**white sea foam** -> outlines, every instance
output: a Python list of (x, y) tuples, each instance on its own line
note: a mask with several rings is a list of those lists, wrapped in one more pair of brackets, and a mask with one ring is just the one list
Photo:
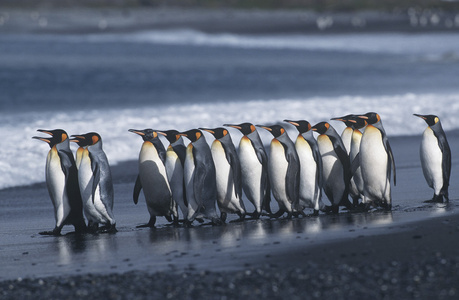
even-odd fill
[(225, 34), (210, 34), (187, 29), (182, 30), (155, 30), (132, 33), (102, 34), (95, 34), (84, 36), (72, 36), (77, 40), (84, 39), (90, 42), (113, 42), (146, 43), (177, 45), (215, 46), (241, 48), (282, 49), (305, 50), (337, 51), (350, 52), (379, 53), (408, 54), (443, 55), (459, 55), (458, 43), (459, 39), (459, 33), (426, 33), (414, 34), (392, 33), (361, 33), (320, 35), (298, 34), (257, 35)]
[[(128, 132), (129, 128), (140, 129), (148, 128), (185, 130), (198, 127), (216, 127), (226, 123), (251, 122), (255, 124), (272, 124), (287, 119), (306, 119), (314, 123), (350, 113), (363, 113), (376, 110), (381, 116), (388, 136), (403, 135), (420, 135), (426, 126), (422, 120), (412, 117), (412, 113), (433, 114), (440, 116), (445, 130), (459, 129), (459, 94), (451, 95), (437, 95), (427, 94), (423, 95), (405, 94), (407, 95), (368, 97), (345, 96), (334, 98), (287, 99), (260, 100), (198, 104), (166, 105), (159, 107), (144, 107), (133, 109), (111, 109), (67, 112), (17, 113), (2, 117), (0, 124), (1, 132), (8, 133), (7, 138), (3, 138), (0, 150), (0, 188), (29, 184), (44, 181), (44, 169), (46, 157), (49, 147), (46, 143), (31, 139), (32, 136), (41, 135), (36, 129), (64, 129), (70, 134), (77, 134), (96, 130), (102, 136), (105, 150), (111, 163), (137, 159), (142, 140), (136, 135)], [(237, 130), (230, 129), (236, 145), (241, 135)], [(267, 144), (271, 139), (269, 133), (261, 129), (262, 138)], [(344, 127), (340, 122), (332, 122), (339, 132)], [(209, 142), (213, 139), (206, 134)], [(76, 150), (76, 145), (72, 145), (72, 149)], [(295, 134), (293, 129), (290, 136)], [(286, 128), (292, 129), (289, 124)]]

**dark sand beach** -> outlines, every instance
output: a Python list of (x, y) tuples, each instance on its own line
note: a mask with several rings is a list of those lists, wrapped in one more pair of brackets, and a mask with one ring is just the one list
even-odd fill
[[(81, 299), (85, 298), (122, 299), (251, 299), (258, 297), (265, 299), (410, 299), (457, 299), (459, 294), (459, 189), (458, 182), (459, 131), (447, 132), (453, 159), (449, 204), (428, 204), (423, 202), (433, 196), (424, 179), (419, 158), (419, 146), (424, 125), (420, 125), (419, 136), (390, 137), (397, 167), (397, 186), (393, 188), (393, 208), (392, 212), (376, 211), (357, 213), (341, 211), (339, 215), (324, 215), (287, 220), (271, 220), (266, 217), (217, 227), (197, 225), (191, 228), (171, 227), (162, 218), (155, 229), (135, 228), (147, 221), (149, 216), (143, 198), (134, 206), (132, 192), (137, 172), (137, 161), (124, 162), (112, 167), (115, 189), (115, 213), (118, 233), (80, 236), (69, 234), (74, 228), (66, 226), (61, 237), (40, 236), (38, 232), (51, 229), (54, 223), (52, 209), (45, 183), (0, 190), (0, 299)], [(458, 30), (445, 21), (455, 13), (446, 11), (442, 16), (442, 25), (422, 28), (412, 25), (407, 14), (391, 14), (372, 12), (333, 15), (334, 25), (326, 30), (318, 29), (317, 20), (325, 14), (300, 11), (261, 11), (158, 9), (88, 9), (22, 10), (7, 8), (0, 12), (2, 23), (0, 33), (71, 33), (126, 32), (150, 29), (190, 28), (207, 32), (261, 33), (292, 32), (302, 33), (382, 31), (405, 32)], [(245, 203), (248, 210), (252, 210), (252, 205)]]

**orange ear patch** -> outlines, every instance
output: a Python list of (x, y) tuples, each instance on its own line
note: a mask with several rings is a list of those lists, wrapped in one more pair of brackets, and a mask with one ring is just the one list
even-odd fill
[(252, 125), (250, 126), (251, 132), (254, 132), (256, 129), (254, 125)]
[(200, 132), (196, 132), (196, 140), (198, 140), (201, 136), (202, 134)]
[(68, 138), (67, 134), (63, 133), (62, 136), (62, 141), (64, 141)]
[(281, 134), (284, 134), (285, 132), (284, 128), (281, 128), (280, 130)]
[(97, 143), (99, 140), (99, 138), (95, 135), (93, 135), (92, 138), (93, 145)]

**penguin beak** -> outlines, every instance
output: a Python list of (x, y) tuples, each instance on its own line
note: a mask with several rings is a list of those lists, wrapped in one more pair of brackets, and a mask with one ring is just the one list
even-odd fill
[(331, 118), (331, 120), (335, 120), (345, 122), (346, 121), (348, 120), (346, 120), (341, 117), (337, 117), (335, 118)]
[(256, 126), (267, 130), (271, 132), (273, 130), (271, 128), (263, 125), (256, 125)]
[(53, 133), (52, 132), (48, 130), (39, 129), (36, 131), (48, 134), (52, 136), (53, 136)]
[(215, 131), (211, 129), (204, 128), (200, 128), (198, 129), (206, 131), (212, 134), (215, 134)]
[(223, 124), (223, 126), (230, 127), (240, 130), (242, 130), (242, 127), (237, 125), (227, 124)]
[(368, 120), (369, 118), (367, 116), (363, 115), (358, 115), (360, 116), (356, 116), (361, 119)]
[(297, 127), (301, 126), (298, 124), (300, 123), (298, 123), (294, 121), (289, 120), (285, 120), (283, 121), (291, 124)]
[(78, 135), (72, 135), (71, 137), (73, 138), (68, 141), (72, 142), (74, 142), (77, 143), (81, 141), (79, 140), (84, 140), (85, 138), (84, 136)]
[(167, 134), (161, 131), (156, 131), (157, 133), (162, 135), (166, 137), (167, 137)]
[(347, 120), (347, 121), (355, 124), (358, 122), (352, 119)]
[[(31, 138), (33, 139), (37, 139), (45, 142), (49, 144), (51, 143), (51, 140), (48, 138), (35, 136)], [(42, 129), (39, 129), (36, 131), (48, 134), (52, 136), (53, 136), (53, 133), (51, 131)]]
[(180, 136), (187, 137), (189, 136), (185, 133), (179, 133), (178, 135)]
[(140, 130), (130, 129), (127, 131), (132, 132), (141, 136), (145, 136), (145, 133), (142, 131)]
[(35, 136), (31, 138), (33, 139), (37, 139), (45, 142), (49, 144), (51, 143), (50, 139), (42, 137)]
[(422, 115), (418, 114), (413, 114), (413, 115), (421, 118), (425, 120), (426, 120), (426, 117)]

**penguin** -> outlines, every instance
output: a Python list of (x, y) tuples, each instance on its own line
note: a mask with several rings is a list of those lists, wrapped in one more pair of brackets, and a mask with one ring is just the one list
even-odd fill
[(449, 201), (448, 189), (451, 171), (451, 151), (444, 131), (441, 124), (439, 117), (434, 115), (427, 115), (413, 114), (416, 116), (424, 119), (428, 126), (424, 131), (420, 149), (420, 157), (424, 176), (428, 184), (434, 191), (433, 198), (426, 202), (443, 202), (443, 198)]
[(143, 190), (147, 206), (150, 216), (149, 222), (145, 224), (137, 226), (137, 228), (148, 227), (154, 227), (155, 225), (157, 216), (164, 216), (170, 222), (178, 223), (178, 217), (177, 210), (173, 200), (165, 165), (166, 159), (166, 151), (161, 141), (159, 140), (157, 132), (151, 129), (138, 130), (129, 128), (129, 132), (135, 133), (142, 137), (143, 141), (139, 156), (139, 171), (134, 188), (133, 197), (134, 203), (137, 204), (140, 191)]
[[(356, 119), (361, 123), (365, 124), (365, 121), (362, 119), (356, 118), (352, 115), (348, 115), (341, 117), (333, 118), (330, 120), (335, 120), (343, 122), (346, 126), (341, 135), (341, 138), (348, 154), (350, 162), (350, 166), (352, 166), (352, 162), (358, 152), (358, 150), (360, 147), (361, 132), (358, 130), (356, 131), (353, 126), (357, 123)], [(349, 189), (349, 193), (353, 201), (353, 205), (356, 206), (359, 204), (359, 199), (361, 199), (361, 194), (355, 182), (354, 176), (351, 176)], [(357, 180), (361, 179), (361, 174), (360, 170), (356, 170), (358, 179)], [(350, 155), (352, 150), (353, 156)], [(361, 182), (362, 188), (364, 184)]]
[(351, 179), (350, 192), (352, 198), (358, 201), (359, 197), (362, 201), (361, 203), (365, 205), (366, 201), (365, 200), (363, 189), (364, 183), (360, 166), (360, 161), (358, 157), (360, 150), (360, 146), (362, 137), (362, 133), (360, 129), (364, 128), (367, 124), (365, 120), (352, 115), (348, 120), (352, 123), (351, 127), (353, 130), (351, 141), (351, 149), (349, 154), (351, 165), (352, 175)]
[(217, 186), (217, 203), (221, 213), (221, 218), (223, 222), (226, 221), (227, 213), (236, 213), (239, 217), (238, 221), (243, 221), (245, 217), (246, 212), (242, 197), (241, 167), (238, 155), (228, 130), (222, 127), (213, 129), (205, 128), (198, 128), (212, 134), (215, 138), (211, 147), (212, 158), (213, 158), (216, 170)]
[[(82, 154), (78, 174), (80, 192), (82, 196), (84, 212), (88, 220), (88, 226), (91, 232), (116, 233), (116, 221), (113, 214), (114, 196), (113, 183), (108, 159), (103, 149), (102, 138), (98, 133), (90, 132), (90, 133), (79, 135), (73, 135), (71, 141), (75, 141), (87, 145)], [(104, 225), (101, 230), (97, 230), (100, 223)]]
[(53, 230), (38, 233), (44, 235), (60, 235), (64, 225), (73, 225), (75, 229), (75, 233), (83, 233), (87, 230), (83, 214), (83, 205), (79, 189), (77, 169), (74, 158), (69, 145), (69, 136), (63, 129), (48, 130), (38, 129), (37, 131), (51, 135), (51, 137), (41, 137), (35, 136), (32, 138), (47, 142), (51, 148), (47, 156), (45, 172), (46, 174), (46, 182), (49, 194), (53, 205), (56, 224)]
[(373, 204), (382, 207), (387, 210), (391, 210), (392, 206), (391, 189), (390, 179), (393, 170), (393, 181), (396, 186), (396, 173), (394, 157), (379, 114), (372, 112), (357, 117), (366, 120), (367, 125), (361, 139), (359, 157), (361, 171), (364, 182), (364, 194), (367, 205)]
[(331, 209), (333, 213), (339, 213), (339, 206), (345, 206), (349, 209), (353, 208), (348, 198), (349, 192), (349, 186), (351, 174), (350, 163), (345, 147), (340, 137), (334, 128), (328, 122), (320, 122), (310, 129), (319, 133), (317, 140), (320, 154), (321, 154), (323, 164), (323, 185), (324, 191), (331, 203)]
[(186, 154), (186, 147), (182, 137), (177, 130), (168, 130), (166, 131), (157, 131), (157, 133), (166, 137), (170, 144), (167, 148), (166, 153), (165, 167), (172, 194), (173, 201), (178, 205), (185, 219), (186, 219), (188, 212), (184, 181), (184, 175), (183, 171)]
[(184, 175), (188, 205), (188, 214), (186, 224), (189, 227), (193, 221), (198, 218), (204, 217), (211, 220), (212, 224), (219, 225), (223, 223), (217, 214), (216, 207), (217, 192), (216, 173), (215, 167), (210, 149), (204, 136), (199, 129), (192, 129), (179, 134), (186, 137), (192, 142), (187, 147), (184, 171)]
[(255, 207), (255, 211), (251, 215), (254, 219), (258, 219), (261, 215), (263, 209), (271, 215), (270, 203), (271, 199), (271, 192), (268, 174), (268, 157), (262, 142), (256, 128), (253, 124), (246, 122), (247, 123), (235, 124), (224, 124), (223, 126), (235, 128), (239, 130), (243, 135), (240, 141), (238, 151), (241, 167), (241, 178), (243, 191), (248, 199)]
[(278, 125), (267, 126), (263, 125), (255, 125), (269, 131), (274, 137), (271, 142), (270, 146), (269, 169), (269, 177), (273, 195), (279, 205), (279, 212), (271, 216), (279, 217), (285, 212), (287, 212), (287, 218), (291, 218), (294, 213), (302, 213), (299, 203), (300, 169), (300, 164), (298, 155), (295, 149), (295, 146), (282, 126)]
[(322, 160), (317, 143), (312, 134), (311, 125), (308, 121), (302, 120), (297, 121), (283, 120), (295, 126), (299, 133), (295, 143), (295, 148), (298, 154), (300, 163), (300, 176), (299, 199), (300, 202), (303, 206), (314, 209), (314, 215), (318, 215), (319, 210), (325, 210), (325, 205), (322, 200), (322, 187), (323, 183), (322, 172)]

